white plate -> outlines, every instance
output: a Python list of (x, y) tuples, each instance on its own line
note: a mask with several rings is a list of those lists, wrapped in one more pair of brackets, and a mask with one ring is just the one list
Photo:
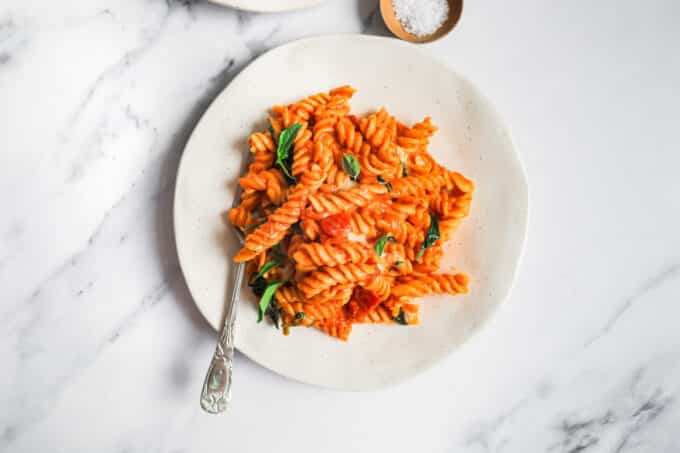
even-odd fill
[(300, 9), (317, 5), (325, 1), (326, 0), (211, 0), (212, 2), (246, 11), (261, 12), (280, 12)]
[(413, 375), (448, 355), (473, 334), (509, 294), (524, 244), (528, 212), (527, 185), (523, 168), (509, 134), (492, 105), (472, 84), (412, 45), (393, 39), (351, 35), (338, 35), (307, 39), (284, 45), (263, 55), (242, 71), (209, 107), (188, 141), (178, 172), (174, 209), (175, 232), (180, 263), (190, 290), (200, 311), (215, 329), (220, 324), (231, 260), (239, 245), (220, 215), (230, 208), (234, 190), (249, 153), (246, 139), (253, 129), (266, 130), (267, 111), (272, 104), (292, 102), (307, 95), (348, 83), (358, 89), (352, 101), (353, 113), (362, 113), (384, 106), (402, 122), (416, 122), (428, 114), (440, 128), (429, 149), (443, 165), (460, 171), (476, 183), (471, 213), (446, 248), (443, 270), (458, 269), (471, 275), (469, 295), (428, 297), (421, 302), (420, 325), (408, 327), (393, 325), (355, 325), (348, 343), (333, 339), (313, 329), (294, 328), (287, 338), (267, 323), (256, 324), (256, 300), (247, 286), (242, 292), (235, 337), (237, 348), (256, 362), (283, 375), (312, 384), (341, 389), (364, 390), (386, 386)]

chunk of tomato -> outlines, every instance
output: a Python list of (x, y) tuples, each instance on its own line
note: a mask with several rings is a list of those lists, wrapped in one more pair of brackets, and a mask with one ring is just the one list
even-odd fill
[(373, 292), (360, 287), (356, 287), (354, 295), (354, 299), (361, 307), (364, 312), (368, 312), (380, 303), (378, 296)]
[(321, 219), (319, 223), (321, 229), (325, 236), (331, 238), (344, 236), (349, 229), (350, 218), (348, 214), (344, 212), (334, 214)]

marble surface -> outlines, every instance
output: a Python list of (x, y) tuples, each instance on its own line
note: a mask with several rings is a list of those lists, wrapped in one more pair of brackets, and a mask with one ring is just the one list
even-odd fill
[(75, 0), (64, 2), (4, 0), (0, 7), (0, 289), (0, 452), (187, 452), (194, 451), (403, 452), (680, 452), (680, 149), (678, 118), (680, 67), (680, 3), (673, 1), (518, 1), (508, 7), (487, 0), (467, 1), (461, 22), (449, 37), (424, 49), (476, 82), (494, 102), (511, 127), (529, 174), (531, 210), (528, 244), (515, 290), (496, 316), (472, 341), (432, 370), (396, 387), (372, 393), (347, 393), (317, 389), (279, 377), (238, 355), (232, 410), (218, 417), (200, 413), (198, 395), (215, 336), (193, 306), (178, 268), (171, 225), (172, 192), (177, 164), (189, 132), (210, 101), (242, 67), (263, 51), (298, 37), (337, 32), (386, 34), (374, 0), (337, 0), (309, 10), (275, 15), (248, 14), (202, 2), (146, 0)]

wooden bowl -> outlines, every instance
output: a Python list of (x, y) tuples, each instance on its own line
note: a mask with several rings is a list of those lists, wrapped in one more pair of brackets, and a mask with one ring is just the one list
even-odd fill
[(392, 0), (380, 0), (380, 6), (381, 14), (386, 25), (393, 34), (400, 39), (415, 43), (427, 43), (435, 41), (447, 35), (455, 26), (458, 22), (462, 13), (463, 5), (463, 0), (448, 0), (449, 6), (449, 15), (446, 21), (440, 28), (430, 35), (419, 37), (412, 34), (406, 31), (396, 16), (393, 9)]

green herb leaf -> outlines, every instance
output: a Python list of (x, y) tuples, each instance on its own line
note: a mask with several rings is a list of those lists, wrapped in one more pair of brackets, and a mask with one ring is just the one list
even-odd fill
[(299, 323), (300, 322), (306, 317), (306, 313), (304, 312), (297, 312), (294, 317), (294, 321)]
[(289, 185), (293, 185), (297, 184), (297, 180), (292, 174), (293, 158), (293, 154), (291, 153), (288, 158), (283, 161), (283, 167), (281, 167), (284, 174), (284, 178)]
[(266, 288), (265, 288), (259, 303), (258, 318), (257, 323), (261, 322), (266, 311), (275, 293), (277, 288), (285, 282), (280, 280), (278, 280), (267, 284)]
[(279, 305), (275, 297), (270, 303), (265, 313), (269, 317), (276, 329), (279, 329), (281, 317), (283, 310)]
[(400, 308), (399, 314), (397, 316), (393, 317), (393, 320), (399, 324), (404, 325), (408, 325), (403, 308)]
[(393, 189), (391, 183), (385, 180), (380, 176), (377, 176), (377, 181), (381, 184), (385, 185), (388, 191), (388, 192), (392, 192)]
[(267, 222), (267, 219), (266, 218), (253, 224), (243, 227), (242, 229), (244, 232), (249, 231), (262, 225)]
[(394, 263), (394, 267), (398, 268), (398, 267), (404, 263), (403, 261), (397, 261)]
[(257, 296), (262, 296), (267, 285), (268, 281), (262, 277), (254, 278), (256, 273), (253, 273), (249, 279), (248, 284), (252, 289), (253, 293)]
[(290, 150), (296, 138), (298, 133), (302, 126), (303, 125), (299, 123), (295, 123), (280, 132), (277, 148), (277, 161), (281, 161), (287, 158), (289, 155)]
[(433, 246), (436, 242), (436, 241), (440, 239), (439, 220), (437, 216), (429, 212), (431, 223), (422, 245), (415, 259), (420, 259), (423, 255), (426, 249)]
[(282, 170), (288, 181), (296, 182), (295, 178), (291, 175), (292, 159), (293, 156), (290, 150), (300, 129), (303, 126), (299, 123), (295, 123), (280, 132), (279, 137), (276, 154), (276, 163)]
[(391, 233), (386, 233), (386, 234), (379, 238), (374, 244), (374, 248), (378, 256), (381, 256), (388, 241), (395, 243), (396, 239), (393, 237)]
[(278, 260), (273, 260), (266, 262), (259, 271), (254, 278), (255, 279), (262, 277), (270, 270), (281, 265), (280, 261)]
[(431, 213), (430, 214), (431, 223), (425, 238), (424, 244), (425, 248), (431, 247), (436, 241), (440, 239), (439, 218), (435, 215)]
[(358, 178), (361, 171), (360, 165), (354, 156), (348, 154), (344, 154), (342, 163), (344, 171), (349, 175), (352, 180), (357, 181)]
[(281, 242), (278, 243), (272, 247), (273, 255), (274, 259), (280, 261), (278, 262), (282, 262), (284, 261), (286, 257), (283, 253), (282, 249), (281, 248)]

